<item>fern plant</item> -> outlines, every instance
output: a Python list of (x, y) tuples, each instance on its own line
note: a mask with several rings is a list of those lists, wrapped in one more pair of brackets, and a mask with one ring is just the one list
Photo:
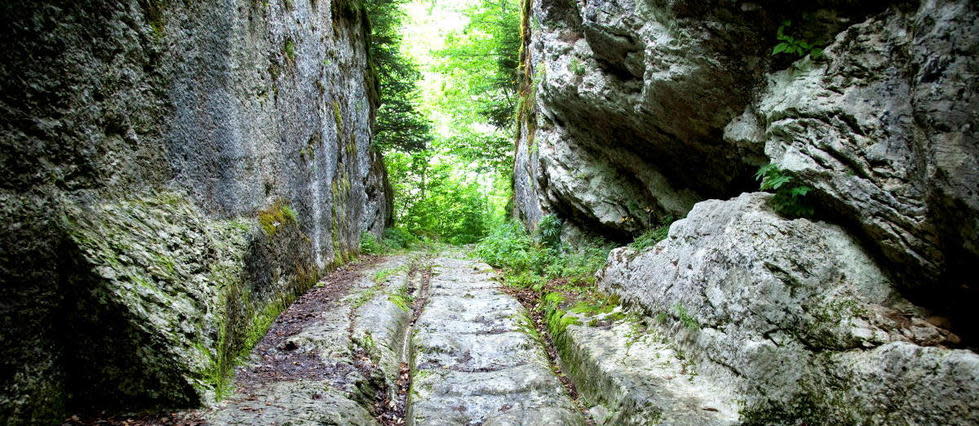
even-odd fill
[(549, 249), (556, 250), (560, 247), (561, 240), (560, 240), (562, 229), (562, 221), (553, 214), (549, 214), (542, 217), (538, 225), (537, 236), (541, 244)]
[(754, 177), (761, 182), (760, 190), (773, 192), (772, 205), (777, 212), (790, 217), (812, 217), (815, 209), (807, 202), (806, 195), (813, 189), (809, 186), (797, 183), (792, 175), (780, 169), (777, 164), (771, 163), (760, 168)]
[(785, 33), (786, 28), (792, 25), (790, 19), (782, 22), (777, 31), (777, 38), (780, 42), (776, 44), (772, 51), (773, 56), (780, 54), (793, 54), (802, 57), (809, 55), (815, 60), (822, 56), (823, 50), (814, 43), (801, 39), (795, 38)]

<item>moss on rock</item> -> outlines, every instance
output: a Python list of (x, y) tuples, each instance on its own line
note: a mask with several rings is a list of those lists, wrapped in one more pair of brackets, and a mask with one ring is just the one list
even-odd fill
[(258, 342), (281, 311), (318, 280), (319, 274), (297, 223), (297, 214), (282, 200), (259, 212), (257, 220), (209, 220), (180, 194), (166, 193), (152, 196), (95, 205), (71, 204), (62, 219), (77, 260), (73, 267), (71, 316), (79, 320), (67, 325), (76, 339), (69, 356), (73, 367), (68, 373), (70, 387), (79, 391), (70, 398), (75, 405), (104, 407), (108, 400), (116, 407), (147, 409), (196, 406), (206, 401), (221, 398), (228, 390), (234, 365)]

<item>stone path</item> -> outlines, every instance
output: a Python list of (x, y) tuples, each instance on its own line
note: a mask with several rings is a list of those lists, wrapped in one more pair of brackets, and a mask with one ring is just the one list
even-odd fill
[(539, 343), (521, 328), (521, 318), (527, 314), (516, 300), (500, 291), (491, 268), (487, 265), (472, 261), (446, 257), (434, 259), (433, 275), (428, 288), (428, 301), (415, 325), (412, 346), (414, 350), (412, 391), (409, 421), (427, 425), (464, 425), (469, 424), (504, 425), (581, 424), (582, 420), (560, 382), (550, 369), (547, 357)]
[(209, 424), (466, 425), (701, 424), (724, 425), (737, 423), (737, 411), (722, 390), (699, 378), (686, 360), (652, 330), (639, 330), (640, 324), (626, 319), (603, 320), (617, 312), (580, 318), (555, 340), (560, 366), (576, 386), (581, 400), (574, 401), (557, 377), (543, 345), (546, 336), (534, 327), (535, 321), (514, 297), (502, 291), (495, 271), (484, 263), (466, 259), (460, 252), (437, 255), (393, 256), (376, 260), (331, 275), (281, 314), (249, 359), (237, 372), (235, 392), (230, 398), (200, 415)]
[(394, 256), (333, 275), (297, 301), (279, 317), (236, 376), (234, 393), (220, 404), (199, 414), (206, 423), (213, 424), (463, 425), (474, 424), (494, 425), (583, 424), (582, 418), (553, 372), (540, 343), (520, 327), (526, 312), (516, 300), (500, 291), (490, 266), (458, 257), (431, 258)]

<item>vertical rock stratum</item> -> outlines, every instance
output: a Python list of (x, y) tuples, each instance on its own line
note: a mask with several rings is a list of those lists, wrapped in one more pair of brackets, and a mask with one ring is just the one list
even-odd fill
[[(737, 395), (741, 422), (804, 419), (808, 423), (979, 422), (979, 357), (975, 354), (977, 283), (968, 266), (979, 261), (976, 218), (979, 211), (979, 95), (979, 11), (975, 2), (963, 0), (851, 2), (628, 0), (529, 0), (524, 3), (523, 100), (514, 176), (515, 212), (531, 229), (548, 213), (564, 220), (566, 242), (585, 231), (624, 241), (677, 218), (666, 240), (645, 250), (613, 250), (598, 285), (658, 321), (661, 334), (698, 367), (699, 378)], [(754, 173), (771, 162), (798, 187), (805, 187), (815, 214), (808, 218), (786, 217), (774, 211), (771, 197), (758, 193)]]
[(61, 421), (67, 410), (196, 406), (222, 388), (235, 356), (262, 336), (254, 335), (286, 304), (314, 283), (319, 275), (356, 252), (362, 232), (379, 233), (390, 219), (384, 167), (370, 145), (376, 89), (366, 51), (369, 32), (363, 10), (350, 1), (248, 1), (185, 2), (161, 0), (95, 1), (13, 1), (0, 4), (0, 134), (2, 245), (0, 253), (0, 342), (0, 423)]

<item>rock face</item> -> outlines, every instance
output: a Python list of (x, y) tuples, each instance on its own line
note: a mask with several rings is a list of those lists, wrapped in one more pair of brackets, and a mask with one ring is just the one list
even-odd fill
[(752, 193), (727, 201), (712, 200), (697, 204), (687, 218), (673, 223), (667, 239), (642, 252), (627, 248), (614, 250), (599, 277), (600, 287), (621, 296), (623, 301), (661, 319), (665, 333), (692, 360), (697, 373), (741, 400), (740, 421), (765, 423), (795, 419), (817, 424), (828, 422), (889, 424), (894, 422), (971, 424), (979, 420), (979, 407), (974, 396), (979, 392), (979, 356), (970, 351), (944, 348), (958, 337), (927, 322), (922, 311), (897, 294), (888, 278), (839, 226), (803, 219), (787, 220), (767, 207), (768, 194)]
[(765, 135), (765, 154), (813, 188), (820, 202), (855, 225), (892, 265), (907, 286), (934, 292), (929, 284), (939, 282), (949, 289), (963, 288), (972, 297), (976, 296), (975, 282), (960, 277), (979, 257), (979, 147), (979, 98), (975, 82), (979, 74), (979, 12), (974, 2), (924, 1), (917, 10), (896, 10), (857, 24), (838, 34), (820, 62), (800, 61), (789, 69), (772, 74), (754, 107), (758, 132)]
[(3, 220), (0, 288), (3, 350), (0, 401), (0, 422), (58, 421), (68, 409), (125, 407), (131, 409), (196, 405), (210, 398), (217, 380), (248, 341), (248, 332), (357, 249), (362, 232), (380, 232), (390, 216), (384, 174), (379, 156), (370, 149), (374, 86), (367, 61), (365, 16), (345, 1), (271, 1), (174, 2), (133, 0), (121, 2), (6, 2), (0, 8), (7, 21), (0, 33), (0, 161), (3, 165), (0, 204)]
[[(979, 72), (979, 7), (968, 0), (929, 0), (906, 2), (752, 2), (628, 0), (568, 1), (534, 0), (527, 2), (524, 97), (514, 175), (515, 213), (531, 228), (549, 213), (571, 226), (622, 241), (693, 211), (700, 215), (674, 226), (669, 241), (646, 253), (615, 252), (604, 275), (604, 285), (654, 314), (687, 315), (705, 328), (674, 338), (727, 384), (737, 383), (746, 397), (742, 421), (765, 416), (885, 422), (906, 418), (925, 423), (943, 421), (937, 407), (975, 421), (975, 352), (947, 350), (943, 347), (975, 347), (979, 289), (969, 267), (978, 261), (979, 151), (976, 77)], [(786, 221), (766, 209), (760, 195), (737, 196), (758, 188), (751, 173), (767, 163), (776, 164), (794, 183), (811, 189), (806, 198), (820, 221)], [(801, 40), (821, 46), (820, 50), (772, 54), (780, 42), (798, 45)], [(907, 393), (920, 394), (921, 403), (901, 399)]]
[[(542, 204), (545, 210), (573, 219), (579, 226), (598, 227), (607, 233), (634, 234), (668, 216), (683, 216), (697, 200), (749, 187), (751, 164), (761, 163), (761, 146), (727, 144), (721, 137), (725, 125), (743, 110), (749, 98), (749, 88), (763, 75), (765, 62), (756, 59), (767, 49), (762, 31), (771, 27), (771, 20), (761, 12), (732, 11), (726, 2), (600, 1), (557, 1), (539, 0), (530, 2), (531, 18), (524, 30), (530, 34), (522, 61), (529, 73), (523, 131), (518, 150), (516, 169), (518, 211), (533, 224), (535, 204)], [(534, 191), (521, 191), (520, 187), (533, 187)]]
[[(964, 278), (966, 266), (979, 260), (975, 217), (979, 209), (976, 75), (979, 70), (979, 11), (974, 3), (965, 0), (854, 4), (845, 1), (796, 4), (630, 0), (560, 2), (531, 0), (523, 65), (528, 72), (515, 172), (516, 213), (532, 228), (543, 214), (554, 213), (573, 224), (625, 240), (671, 217), (682, 217), (698, 200), (731, 197), (758, 186), (749, 176), (760, 166), (772, 161), (814, 191), (808, 196), (829, 216), (854, 229), (889, 266), (899, 286), (936, 306), (952, 300), (977, 301), (974, 280)], [(782, 29), (792, 39), (826, 43), (822, 56), (771, 55), (783, 19), (793, 24)]]

